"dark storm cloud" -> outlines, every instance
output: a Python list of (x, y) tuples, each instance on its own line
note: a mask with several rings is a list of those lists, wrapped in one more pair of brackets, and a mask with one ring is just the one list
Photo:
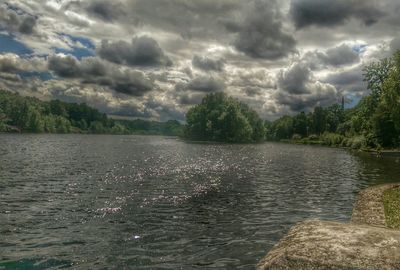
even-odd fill
[(92, 15), (105, 21), (109, 21), (110, 22), (123, 16), (126, 14), (124, 10), (124, 5), (119, 1), (101, 0), (97, 0), (90, 3), (89, 4), (86, 8), (87, 12)]
[(290, 12), (297, 28), (304, 28), (312, 25), (330, 27), (342, 24), (347, 20), (351, 18), (356, 18), (368, 25), (374, 24), (383, 16), (383, 12), (379, 8), (376, 1), (370, 0), (296, 0), (292, 0)]
[(192, 64), (193, 66), (202, 70), (209, 71), (216, 71), (220, 72), (223, 71), (224, 67), (224, 61), (221, 59), (214, 59), (204, 56), (203, 57), (201, 56), (195, 55), (192, 60)]
[(303, 111), (310, 111), (316, 106), (328, 106), (338, 102), (337, 92), (333, 86), (323, 84), (316, 82), (310, 89), (309, 93), (300, 95), (294, 95), (286, 93), (281, 91), (276, 93), (275, 98), (278, 104), (288, 106), (291, 111), (297, 113)]
[(363, 73), (362, 68), (363, 67), (359, 66), (349, 70), (329, 75), (324, 81), (333, 85), (339, 90), (343, 92), (366, 92), (367, 90), (367, 86), (363, 79)]
[(302, 57), (303, 62), (307, 63), (311, 69), (315, 70), (320, 69), (331, 67), (338, 67), (342, 66), (351, 65), (360, 62), (360, 56), (353, 48), (345, 44), (343, 44), (336, 47), (329, 49), (324, 52), (317, 51), (311, 52), (306, 53), (303, 58)]
[(186, 89), (195, 91), (204, 92), (214, 92), (221, 91), (225, 89), (225, 85), (223, 81), (214, 77), (210, 76), (199, 76), (201, 77), (197, 77), (192, 80), (186, 85)]
[(95, 84), (108, 87), (118, 92), (134, 96), (141, 96), (145, 93), (153, 89), (154, 86), (152, 82), (144, 77), (142, 73), (135, 71), (128, 70), (122, 71), (112, 65), (108, 65), (98, 58), (92, 57), (83, 58), (80, 62), (74, 56), (62, 56), (54, 55), (49, 57), (48, 62), (48, 66), (49, 70), (53, 71), (57, 76), (69, 79), (80, 79), (83, 84)]
[(149, 118), (153, 116), (138, 102), (130, 96), (122, 95), (116, 92), (111, 92), (106, 89), (93, 85), (84, 84), (71, 80), (65, 80), (61, 81), (57, 80), (50, 80), (47, 85), (41, 85), (45, 90), (45, 95), (47, 98), (58, 99), (66, 102), (79, 103), (85, 102), (90, 106), (97, 108), (100, 111), (112, 115), (119, 115), (133, 117), (138, 117)]
[(124, 41), (110, 42), (106, 40), (102, 40), (101, 46), (98, 51), (98, 53), (102, 58), (114, 63), (127, 65), (132, 66), (168, 66), (172, 65), (172, 61), (165, 55), (163, 51), (155, 40), (149, 37), (145, 36), (137, 37), (132, 39), (131, 43)]
[(350, 46), (343, 44), (343, 45), (330, 49), (326, 51), (325, 55), (322, 55), (321, 58), (327, 65), (335, 66), (339, 66), (356, 63), (360, 61), (359, 54), (350, 47)]
[(34, 30), (36, 26), (36, 19), (32, 17), (26, 17), (21, 23), (19, 27), (19, 31), (24, 34), (30, 34), (34, 33)]
[(281, 73), (278, 78), (278, 86), (286, 92), (292, 94), (301, 94), (308, 93), (309, 91), (306, 86), (306, 84), (310, 79), (311, 72), (308, 66), (301, 63), (296, 63), (291, 67), (287, 70)]
[(74, 78), (78, 77), (84, 74), (81, 74), (80, 65), (78, 61), (75, 57), (69, 56), (64, 57), (58, 56), (50, 56), (48, 60), (48, 66), (49, 70), (53, 71), (58, 76), (65, 78)]
[(277, 104), (287, 106), (291, 112), (297, 113), (303, 111), (309, 111), (316, 106), (327, 106), (337, 102), (337, 90), (335, 86), (329, 83), (317, 80), (310, 68), (308, 63), (301, 62), (297, 62), (285, 70), (282, 71), (278, 76), (278, 90), (273, 95)]
[(137, 25), (149, 25), (170, 32), (177, 33), (185, 39), (198, 38), (221, 38), (220, 33), (225, 31), (224, 26), (218, 22), (221, 18), (232, 17), (234, 13), (241, 9), (244, 4), (243, 0), (203, 0), (199, 1), (177, 0), (138, 0), (127, 2), (128, 15), (124, 17), (125, 23)]
[(18, 66), (16, 62), (9, 58), (0, 58), (0, 72), (9, 73), (16, 73), (22, 70), (21, 67)]
[[(221, 91), (245, 101), (264, 117), (272, 117), (310, 109), (317, 105), (330, 105), (336, 101), (339, 94), (353, 92), (362, 95), (366, 92), (362, 79), (360, 65), (390, 54), (400, 47), (400, 39), (395, 37), (400, 32), (398, 0), (288, 0), (284, 1), (274, 0), (131, 0), (43, 1), (19, 0), (11, 2), (20, 8), (10, 8), (10, 4), (0, 4), (0, 29), (11, 34), (7, 38), (17, 41), (30, 49), (29, 57), (0, 59), (0, 87), (6, 80), (17, 90), (24, 81), (27, 95), (33, 89), (23, 73), (35, 73), (36, 66), (26, 63), (37, 54), (45, 67), (40, 72), (50, 72), (54, 78), (37, 82), (37, 87), (47, 99), (55, 86), (60, 86), (60, 95), (88, 103), (108, 113), (155, 119), (178, 117), (191, 105), (199, 103), (207, 93)], [(0, 51), (16, 51), (16, 43), (8, 42), (0, 32)], [(95, 57), (80, 54), (88, 47)], [(55, 51), (73, 56), (50, 55)], [(96, 47), (88, 46), (84, 40), (90, 40)]]
[(14, 10), (0, 5), (0, 27), (7, 31), (11, 33), (20, 33), (29, 35), (35, 33), (36, 23), (36, 18), (30, 15), (26, 14), (19, 14)]
[(282, 22), (283, 18), (276, 1), (266, 1), (257, 0), (252, 2), (253, 8), (243, 21), (243, 23), (235, 24), (233, 23), (227, 24), (227, 29), (239, 32), (238, 33), (233, 45), (240, 51), (253, 58), (261, 58), (271, 60), (275, 60), (286, 56), (296, 51), (296, 42), (293, 36), (285, 32)]

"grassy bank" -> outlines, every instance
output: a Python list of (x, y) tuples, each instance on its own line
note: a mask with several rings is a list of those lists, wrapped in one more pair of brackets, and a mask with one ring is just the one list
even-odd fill
[(400, 229), (400, 188), (394, 188), (388, 190), (384, 192), (384, 202), (385, 214), (387, 225), (390, 228), (396, 229)]

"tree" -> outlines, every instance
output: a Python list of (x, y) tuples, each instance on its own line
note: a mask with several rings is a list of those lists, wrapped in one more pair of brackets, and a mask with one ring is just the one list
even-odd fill
[(71, 124), (69, 120), (62, 116), (56, 116), (56, 125), (57, 133), (67, 133), (71, 132)]
[(186, 119), (187, 123), (184, 130), (184, 137), (191, 140), (214, 141), (237, 142), (253, 142), (263, 140), (265, 136), (265, 128), (263, 122), (255, 111), (251, 109), (245, 104), (223, 93), (213, 93), (205, 96), (201, 103), (191, 108), (186, 115)]
[(59, 133), (79, 132), (112, 133), (130, 133), (177, 135), (181, 134), (182, 130), (182, 125), (177, 121), (170, 121), (166, 123), (151, 121), (147, 121), (139, 119), (133, 120), (120, 120), (118, 121), (108, 118), (106, 114), (100, 112), (96, 109), (92, 108), (85, 104), (68, 103), (57, 100), (46, 102), (32, 97), (20, 96), (19, 94), (4, 90), (0, 90), (0, 131), (11, 131)]
[(326, 130), (326, 119), (325, 110), (321, 107), (315, 107), (314, 110), (312, 119), (312, 123), (313, 133), (320, 135), (321, 134)]
[(388, 136), (391, 136), (390, 141), (392, 146), (398, 146), (400, 143), (400, 52), (397, 52), (394, 56), (392, 60), (393, 66), (389, 74), (386, 78), (382, 86), (381, 98), (378, 107), (374, 116), (375, 127), (380, 127), (378, 133), (385, 137), (380, 138), (386, 143), (390, 142)]
[(2, 111), (0, 108), (0, 132), (2, 132), (6, 131), (6, 121), (7, 117), (6, 116)]
[(103, 124), (99, 121), (94, 121), (92, 122), (91, 123), (89, 129), (91, 133), (104, 133), (105, 128), (104, 128)]
[(308, 134), (308, 122), (306, 114), (303, 112), (302, 112), (293, 118), (293, 129), (294, 133), (299, 135), (302, 137), (306, 137)]
[(277, 140), (282, 139), (290, 139), (293, 135), (294, 134), (293, 129), (293, 118), (289, 116), (284, 116), (274, 122), (273, 127), (274, 133), (273, 137)]
[(25, 124), (27, 131), (29, 131), (35, 133), (40, 133), (44, 132), (44, 122), (41, 114), (40, 111), (36, 108), (32, 106), (29, 106), (28, 109), (28, 114), (27, 123)]
[(382, 94), (382, 89), (385, 82), (394, 66), (394, 62), (392, 58), (385, 58), (378, 62), (371, 63), (363, 69), (364, 82), (366, 80), (368, 89), (371, 90), (371, 96), (374, 104), (378, 103)]

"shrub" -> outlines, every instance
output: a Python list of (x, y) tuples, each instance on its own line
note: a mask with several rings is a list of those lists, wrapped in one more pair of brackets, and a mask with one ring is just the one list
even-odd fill
[(322, 134), (321, 139), (323, 143), (323, 144), (331, 146), (339, 146), (341, 145), (343, 140), (344, 140), (344, 136), (341, 136), (343, 135), (332, 133), (326, 132)]
[(355, 137), (354, 137), (346, 139), (346, 143), (345, 146), (353, 149), (357, 149), (366, 148), (368, 145), (366, 140), (364, 136), (357, 136)]
[(293, 134), (292, 139), (293, 140), (301, 140), (302, 138), (303, 137), (299, 134)]

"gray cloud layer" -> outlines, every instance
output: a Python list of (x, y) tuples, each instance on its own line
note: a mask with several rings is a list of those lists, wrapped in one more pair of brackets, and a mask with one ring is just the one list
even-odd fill
[(262, 58), (272, 60), (276, 60), (296, 51), (295, 47), (296, 42), (293, 36), (285, 32), (282, 22), (282, 16), (275, 0), (269, 1), (255, 1), (254, 5), (249, 13), (241, 24), (228, 24), (228, 29), (238, 33), (234, 44), (237, 49), (254, 58)]
[(353, 18), (359, 19), (367, 25), (375, 24), (383, 15), (383, 13), (379, 8), (374, 0), (336, 0), (332, 1), (310, 0), (292, 0), (291, 5), (291, 14), (297, 28), (301, 28), (313, 25), (327, 27), (334, 26), (345, 23), (346, 20)]
[(129, 43), (124, 41), (110, 42), (106, 40), (102, 40), (101, 46), (98, 51), (99, 56), (114, 63), (127, 65), (134, 66), (168, 66), (172, 65), (172, 61), (166, 56), (158, 44), (155, 40), (149, 37), (146, 36), (136, 37)]
[[(399, 2), (395, 0), (378, 1), (374, 0), (251, 0), (247, 1), (237, 0), (134, 0), (38, 1), (21, 0), (0, 4), (0, 27), (3, 35), (22, 43), (35, 53), (29, 57), (0, 53), (0, 87), (30, 95), (89, 103), (107, 113), (166, 120), (174, 117), (182, 119), (189, 106), (198, 102), (209, 92), (223, 91), (250, 104), (265, 118), (273, 119), (282, 115), (311, 110), (315, 105), (330, 105), (340, 100), (342, 94), (352, 96), (365, 96), (368, 92), (362, 80), (362, 67), (370, 62), (389, 55), (400, 48)], [(94, 46), (88, 49), (94, 57), (82, 57), (76, 52), (85, 51), (89, 40)], [(25, 75), (35, 73), (50, 73), (55, 77), (42, 80), (43, 76)]]
[(111, 65), (108, 65), (98, 58), (90, 57), (85, 58), (80, 61), (71, 56), (60, 56), (54, 55), (49, 57), (48, 62), (49, 70), (53, 71), (57, 76), (69, 79), (80, 79), (84, 83), (97, 84), (102, 86), (106, 86), (118, 92), (134, 96), (140, 96), (149, 91), (154, 87), (151, 81), (145, 78), (142, 73), (135, 71), (127, 70), (123, 71)]
[(3, 6), (0, 6), (0, 28), (2, 28), (12, 33), (13, 32), (18, 32), (24, 34), (33, 34), (35, 30), (36, 24), (36, 18), (30, 15), (25, 14), (21, 15), (16, 12), (16, 11)]
[(200, 69), (207, 71), (215, 71), (219, 72), (223, 71), (225, 63), (224, 62), (222, 59), (214, 59), (207, 57), (203, 57), (196, 55), (193, 57), (192, 64), (193, 66)]

